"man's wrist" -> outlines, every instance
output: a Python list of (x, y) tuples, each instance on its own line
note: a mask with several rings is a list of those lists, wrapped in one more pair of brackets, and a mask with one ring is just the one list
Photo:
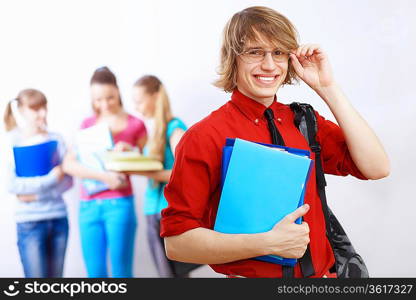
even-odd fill
[(341, 91), (341, 90), (339, 86), (336, 82), (333, 83), (324, 87), (319, 87), (314, 89), (314, 90), (323, 100), (327, 102), (328, 100), (334, 98), (332, 97)]
[(269, 232), (266, 232), (262, 233), (254, 234), (252, 235), (253, 239), (253, 243), (255, 247), (256, 256), (260, 256), (269, 255), (272, 253), (272, 249), (270, 241), (270, 234)]

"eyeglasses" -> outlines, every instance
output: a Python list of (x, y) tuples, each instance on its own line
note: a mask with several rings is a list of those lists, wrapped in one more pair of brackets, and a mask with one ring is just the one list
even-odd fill
[(249, 49), (241, 53), (240, 56), (244, 62), (248, 63), (252, 63), (259, 62), (263, 61), (267, 53), (271, 53), (272, 59), (276, 62), (282, 62), (287, 61), (289, 57), (289, 53), (284, 52), (280, 50), (267, 51), (263, 49), (259, 48), (252, 48), (254, 49)]

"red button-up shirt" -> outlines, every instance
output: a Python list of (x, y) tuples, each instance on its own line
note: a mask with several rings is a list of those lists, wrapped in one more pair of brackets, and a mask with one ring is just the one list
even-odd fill
[[(212, 229), (214, 225), (220, 196), (220, 182), (222, 151), (226, 138), (239, 138), (255, 142), (272, 143), (271, 137), (266, 120), (263, 114), (266, 107), (235, 90), (230, 101), (193, 126), (186, 132), (176, 148), (175, 161), (170, 181), (165, 189), (165, 196), (169, 204), (167, 208), (162, 211), (161, 232), (162, 237), (177, 235), (194, 228), (202, 227)], [(310, 210), (304, 217), (310, 228), (310, 247), (313, 265), (316, 273), (314, 277), (322, 277), (334, 263), (334, 256), (330, 245), (325, 233), (325, 222), (319, 197), (316, 186), (315, 170), (313, 170), (307, 185), (304, 202), (310, 204)], [(317, 141), (321, 144), (323, 165), (325, 173), (345, 176), (349, 174), (362, 179), (366, 179), (356, 167), (350, 155), (341, 129), (334, 123), (325, 119), (316, 113), (318, 125)], [(249, 277), (282, 277), (282, 269), (280, 265), (249, 259), (229, 263), (210, 265), (216, 272), (227, 274), (234, 274)], [(289, 106), (276, 101), (269, 107), (273, 110), (275, 117), (275, 123), (287, 146), (311, 151), (306, 140), (294, 125), (294, 115)], [(294, 273), (294, 277), (303, 277), (298, 263)], [(315, 159), (313, 152), (311, 158)]]

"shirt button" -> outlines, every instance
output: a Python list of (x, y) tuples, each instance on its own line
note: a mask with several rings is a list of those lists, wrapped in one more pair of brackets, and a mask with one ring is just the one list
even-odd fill
[(259, 121), (260, 120), (256, 119), (254, 121), (257, 126), (259, 122)]
[(277, 120), (280, 124), (282, 121), (282, 119), (281, 118), (277, 118)]

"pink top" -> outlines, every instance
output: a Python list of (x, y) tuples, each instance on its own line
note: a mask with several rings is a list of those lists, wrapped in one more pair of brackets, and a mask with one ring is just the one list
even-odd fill
[[(113, 136), (114, 144), (121, 141), (128, 143), (133, 146), (137, 146), (138, 140), (147, 134), (147, 132), (143, 121), (129, 114), (126, 128)], [(116, 190), (108, 190), (89, 196), (81, 184), (81, 200), (103, 199), (116, 198), (131, 196), (133, 192), (130, 180), (128, 176), (128, 185), (124, 188)], [(92, 126), (96, 124), (97, 118), (95, 115), (85, 119), (81, 125), (81, 130)]]

